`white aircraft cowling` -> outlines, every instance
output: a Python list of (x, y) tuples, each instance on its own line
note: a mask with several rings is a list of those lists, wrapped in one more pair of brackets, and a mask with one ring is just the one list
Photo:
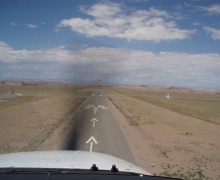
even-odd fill
[(102, 153), (82, 151), (66, 151), (62, 150), (60, 151), (42, 151), (24, 152), (5, 154), (0, 155), (0, 168), (14, 167), (19, 168), (52, 168), (75, 169), (91, 169), (92, 165), (95, 163), (99, 170), (111, 170), (112, 165), (116, 165), (119, 171), (124, 172), (132, 172), (147, 175), (151, 175), (150, 173), (137, 166), (133, 164), (113, 156)]

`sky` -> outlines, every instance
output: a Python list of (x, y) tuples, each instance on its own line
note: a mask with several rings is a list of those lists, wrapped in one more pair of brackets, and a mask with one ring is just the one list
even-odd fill
[(220, 0), (123, 0), (119, 1), (109, 0), (83, 0), (79, 1), (67, 0), (0, 0), (0, 80), (12, 78), (52, 80), (66, 80), (78, 83), (92, 83), (99, 79), (107, 84), (130, 85), (191, 87), (202, 88), (220, 89)]

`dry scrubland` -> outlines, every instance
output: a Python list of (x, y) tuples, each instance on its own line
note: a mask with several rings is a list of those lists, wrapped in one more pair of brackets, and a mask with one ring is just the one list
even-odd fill
[[(147, 170), (158, 175), (162, 175), (174, 177), (179, 177), (185, 179), (220, 179), (220, 143), (219, 139), (220, 135), (220, 94), (195, 90), (159, 88), (142, 88), (116, 87), (111, 89), (105, 90), (105, 93), (116, 107), (121, 111), (129, 125), (121, 121), (121, 126), (126, 135), (133, 153), (138, 164)], [(166, 94), (170, 92), (171, 100), (165, 100)]]
[[(219, 139), (220, 135), (220, 94), (201, 91), (195, 91), (183, 89), (118, 87), (106, 88), (102, 90), (108, 97), (112, 103), (111, 106), (118, 120), (119, 124), (127, 139), (138, 165), (150, 172), (158, 175), (162, 175), (187, 179), (220, 179), (220, 143)], [(92, 90), (90, 87), (63, 85), (49, 85), (45, 84), (36, 86), (25, 85), (20, 85), (14, 86), (14, 91), (24, 96), (0, 101), (0, 153), (37, 150), (43, 150), (62, 149), (64, 146), (65, 138), (68, 138), (68, 131), (74, 124), (73, 120), (77, 115), (83, 105), (84, 100), (91, 94)], [(170, 92), (171, 100), (165, 100), (165, 95)], [(10, 90), (11, 86), (4, 85), (4, 89)], [(119, 110), (115, 110), (114, 105)]]
[[(62, 86), (56, 85), (46, 85), (32, 86), (26, 85), (24, 86), (20, 85), (18, 86), (14, 86), (14, 91), (23, 95), (24, 96), (4, 100), (0, 100), (0, 153), (16, 152), (21, 151), (26, 151), (51, 149), (60, 149), (62, 144), (63, 138), (66, 134), (65, 128), (67, 129), (75, 115), (74, 112), (92, 91), (86, 87), (73, 86), (67, 85)], [(60, 125), (63, 131), (54, 133)], [(10, 92), (11, 86), (4, 85), (3, 89), (8, 89)], [(44, 141), (50, 137), (50, 141)], [(51, 137), (52, 133), (55, 137)]]

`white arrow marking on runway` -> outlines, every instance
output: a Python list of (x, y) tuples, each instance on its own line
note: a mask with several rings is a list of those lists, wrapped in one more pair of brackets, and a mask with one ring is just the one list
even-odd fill
[(95, 118), (94, 118), (90, 121), (93, 121), (93, 127), (95, 127), (95, 123), (99, 121)]
[(93, 141), (95, 144), (98, 144), (97, 140), (92, 136), (86, 141), (86, 144), (90, 143), (90, 152), (92, 152), (93, 145)]
[(110, 108), (103, 105), (98, 105), (98, 109), (99, 108), (103, 110), (107, 110), (105, 109)]
[(94, 108), (94, 105), (88, 105), (84, 108), (87, 109)]
[(96, 108), (95, 106), (93, 112), (94, 110), (94, 113), (95, 115), (98, 110), (97, 106)]

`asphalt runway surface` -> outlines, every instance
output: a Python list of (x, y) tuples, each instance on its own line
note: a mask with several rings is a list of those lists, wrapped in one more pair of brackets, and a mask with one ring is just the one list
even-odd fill
[(108, 101), (107, 97), (103, 94), (101, 90), (94, 90), (94, 92), (90, 95), (86, 101), (85, 105), (82, 110), (77, 119), (74, 119), (74, 126), (71, 130), (66, 148), (64, 149), (71, 150), (78, 150), (94, 152), (99, 152), (104, 153), (115, 156), (135, 164), (135, 161), (133, 155), (129, 148), (128, 143), (123, 133), (120, 128), (116, 119), (112, 112), (112, 109), (108, 105)]

